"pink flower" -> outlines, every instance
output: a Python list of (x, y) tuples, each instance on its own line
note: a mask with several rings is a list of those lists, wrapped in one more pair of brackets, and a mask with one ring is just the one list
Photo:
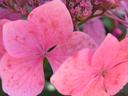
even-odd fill
[(51, 79), (52, 84), (58, 89), (58, 91), (65, 95), (76, 96), (112, 96), (119, 92), (128, 81), (128, 69), (127, 71), (128, 65), (128, 38), (124, 39), (123, 41), (119, 42), (116, 38), (109, 34), (105, 39), (98, 49), (96, 51), (93, 55), (89, 49), (84, 49), (80, 51), (74, 55), (64, 62), (62, 66), (58, 69)]
[(84, 32), (88, 34), (89, 36), (93, 38), (98, 45), (100, 45), (104, 39), (106, 35), (106, 32), (104, 26), (102, 22), (99, 18), (95, 18), (90, 20), (84, 24)]
[(2, 81), (3, 90), (11, 96), (35, 96), (41, 92), (44, 86), (44, 79), (43, 66), (42, 61), (43, 63), (44, 58), (48, 58), (49, 61), (54, 71), (58, 68), (65, 59), (79, 50), (84, 48), (87, 47), (91, 48), (95, 48), (96, 46), (95, 42), (87, 35), (81, 32), (73, 32), (73, 26), (70, 14), (69, 13), (64, 4), (59, 0), (54, 0), (52, 1), (47, 3), (33, 10), (29, 15), (27, 20), (19, 20), (10, 22), (5, 24), (3, 30), (3, 38), (5, 47), (7, 51), (7, 52), (4, 56), (1, 61), (0, 68), (0, 74)]

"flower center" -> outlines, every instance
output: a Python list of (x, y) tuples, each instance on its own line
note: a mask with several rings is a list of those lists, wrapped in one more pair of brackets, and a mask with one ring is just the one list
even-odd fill
[(102, 76), (105, 77), (107, 73), (107, 70), (102, 70), (101, 73)]
[(51, 52), (57, 45), (55, 45), (51, 47), (47, 50), (47, 52)]
[(39, 55), (41, 57), (47, 57), (47, 55), (57, 47), (57, 44), (51, 47), (46, 50), (43, 50), (42, 46), (40, 46), (40, 53), (36, 54)]

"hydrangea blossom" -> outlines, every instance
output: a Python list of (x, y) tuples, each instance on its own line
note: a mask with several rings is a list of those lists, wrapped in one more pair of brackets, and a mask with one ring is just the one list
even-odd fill
[(127, 84), (128, 80), (128, 69), (127, 71), (128, 63), (128, 38), (126, 38), (122, 41), (120, 42), (113, 36), (109, 34), (108, 34), (104, 41), (94, 53), (92, 53), (90, 49), (84, 49), (80, 51), (72, 56), (62, 64), (62, 65), (56, 72), (51, 79), (52, 84), (58, 89), (58, 91), (64, 95), (77, 96), (113, 96), (122, 89), (124, 85)]
[(72, 55), (79, 50), (88, 47), (94, 49), (95, 49), (97, 45), (96, 44), (89, 36), (81, 32), (73, 32), (73, 26), (71, 18), (69, 13), (67, 9), (63, 3), (59, 0), (54, 0), (52, 1), (47, 3), (33, 10), (29, 15), (27, 20), (19, 20), (10, 22), (5, 24), (3, 30), (3, 37), (5, 48), (7, 52), (4, 56), (1, 61), (0, 68), (0, 74), (2, 81), (3, 90), (11, 96), (35, 96), (41, 92), (44, 86), (44, 79), (43, 66), (42, 61), (43, 63), (44, 58), (48, 58), (49, 61), (53, 69), (55, 72), (64, 60), (71, 55)]
[(99, 18), (96, 18), (92, 19), (88, 21), (84, 24), (84, 32), (94, 39), (98, 46), (99, 45), (100, 45), (106, 36), (106, 32), (104, 26), (102, 22)]

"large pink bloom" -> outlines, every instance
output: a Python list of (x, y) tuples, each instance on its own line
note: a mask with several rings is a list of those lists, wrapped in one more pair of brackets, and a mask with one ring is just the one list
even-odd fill
[(41, 92), (44, 86), (44, 79), (43, 66), (42, 62), (45, 57), (48, 58), (49, 61), (54, 71), (55, 71), (66, 58), (81, 49), (87, 47), (95, 48), (96, 46), (94, 41), (87, 35), (81, 32), (73, 32), (73, 26), (71, 18), (69, 13), (64, 4), (59, 0), (54, 0), (52, 1), (47, 3), (35, 9), (29, 14), (28, 19), (29, 20), (19, 20), (7, 23), (4, 25), (3, 34), (4, 44), (7, 51), (7, 52), (2, 59), (0, 66), (0, 73), (2, 81), (3, 89), (3, 90), (11, 96), (35, 96)]
[(116, 94), (128, 81), (128, 38), (124, 39), (123, 41), (119, 42), (116, 38), (109, 34), (105, 39), (98, 49), (96, 51), (94, 54), (91, 53), (89, 49), (84, 49), (80, 51), (76, 54), (71, 57), (65, 61), (61, 67), (57, 70), (51, 79), (51, 81), (58, 90), (60, 92), (65, 95), (78, 96), (112, 96)]

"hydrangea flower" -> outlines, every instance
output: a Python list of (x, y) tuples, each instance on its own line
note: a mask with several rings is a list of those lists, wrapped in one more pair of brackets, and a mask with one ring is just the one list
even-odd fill
[(86, 48), (82, 50), (75, 54), (65, 61), (62, 65), (55, 73), (51, 79), (52, 84), (58, 89), (58, 91), (64, 95), (77, 96), (113, 96), (122, 89), (124, 85), (127, 84), (128, 80), (128, 69), (127, 71), (128, 65), (128, 38), (126, 38), (122, 41), (120, 42), (113, 36), (109, 34), (108, 34), (104, 41), (103, 42), (95, 52), (96, 53), (92, 53), (90, 49)]
[(88, 21), (84, 24), (84, 32), (94, 39), (98, 46), (99, 45), (100, 45), (106, 36), (106, 32), (104, 26), (102, 22), (99, 18), (96, 18), (92, 19)]
[(43, 63), (44, 58), (48, 58), (54, 72), (56, 71), (63, 61), (67, 59), (67, 57), (68, 57), (73, 54), (79, 50), (84, 48), (86, 47), (93, 48), (95, 49), (97, 45), (96, 44), (89, 36), (81, 32), (73, 32), (73, 26), (71, 17), (67, 9), (63, 3), (59, 0), (54, 0), (52, 1), (47, 3), (39, 7), (34, 9), (29, 15), (27, 20), (19, 20), (10, 22), (5, 24), (3, 30), (3, 37), (5, 48), (7, 52), (4, 56), (1, 61), (0, 68), (0, 74), (2, 81), (3, 90), (11, 96), (35, 96), (41, 92), (44, 86), (44, 79), (43, 66), (42, 61)]

